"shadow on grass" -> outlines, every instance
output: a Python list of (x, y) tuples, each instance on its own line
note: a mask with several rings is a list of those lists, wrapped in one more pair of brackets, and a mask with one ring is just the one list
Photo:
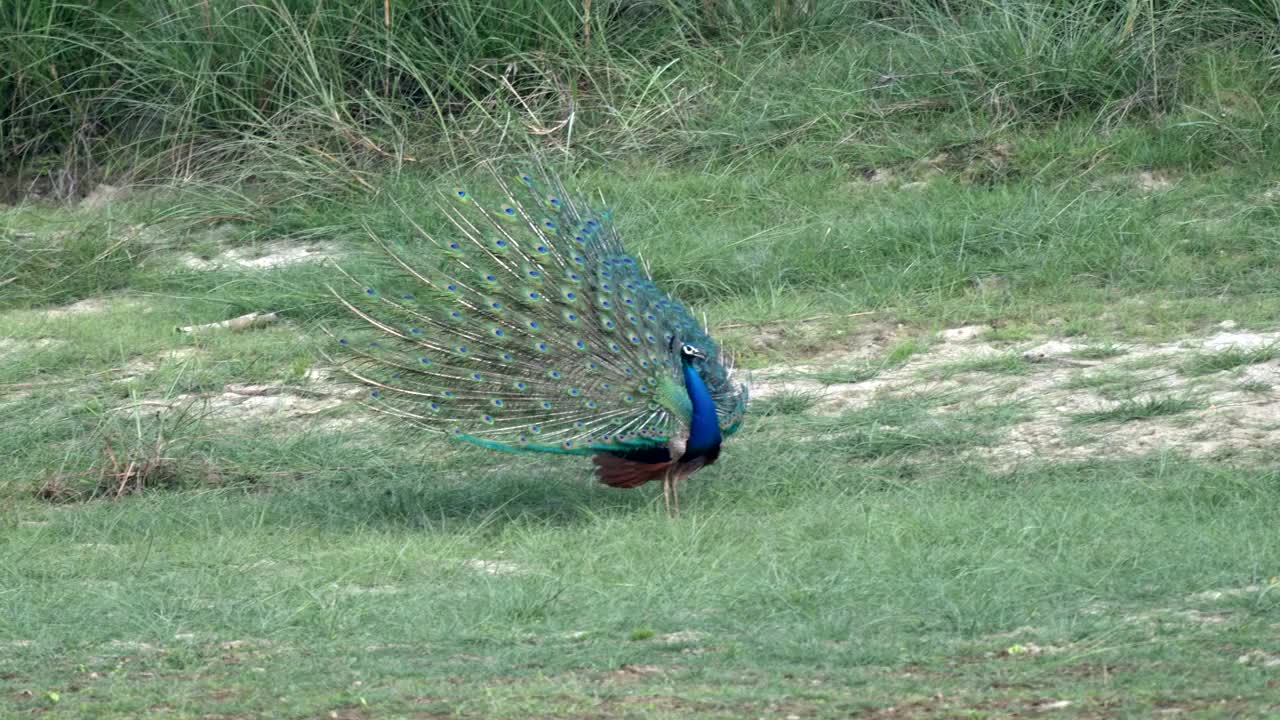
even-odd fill
[(384, 526), (456, 531), (465, 525), (482, 532), (512, 525), (573, 526), (595, 522), (603, 515), (628, 515), (643, 511), (655, 499), (656, 485), (633, 490), (620, 490), (599, 486), (586, 463), (565, 463), (560, 468), (549, 464), (532, 472), (513, 468), (490, 472), (472, 468), (443, 477), (429, 470), (415, 477), (398, 473), (390, 476), (382, 470), (347, 483), (337, 479), (323, 488), (300, 484), (274, 496), (270, 502), (281, 523), (313, 522), (326, 527), (366, 528)]

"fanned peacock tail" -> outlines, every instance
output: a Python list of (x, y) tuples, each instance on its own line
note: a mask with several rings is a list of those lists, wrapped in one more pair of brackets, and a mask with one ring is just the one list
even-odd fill
[(624, 456), (667, 446), (687, 434), (692, 409), (682, 373), (681, 345), (692, 344), (708, 356), (697, 367), (713, 398), (720, 430), (725, 437), (738, 429), (747, 405), (747, 388), (730, 380), (731, 363), (686, 308), (657, 287), (639, 261), (625, 252), (608, 211), (594, 211), (567, 195), (559, 181), (542, 169), (508, 180), (495, 176), (503, 201), (489, 202), (460, 187), (442, 207), (451, 227), (439, 235), (413, 223), (416, 265), (400, 247), (376, 238), (398, 268), (401, 287), (365, 287), (349, 276), (354, 288), (334, 295), (368, 325), (369, 333), (343, 336), (344, 367), (351, 376), (372, 387), (368, 402), (377, 411), (492, 449), (577, 454), (609, 453)]

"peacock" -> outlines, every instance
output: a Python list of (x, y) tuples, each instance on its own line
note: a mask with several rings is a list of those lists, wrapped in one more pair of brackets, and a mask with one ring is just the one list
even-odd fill
[(630, 489), (661, 479), (667, 513), (679, 514), (678, 484), (719, 457), (723, 440), (740, 429), (748, 403), (748, 386), (734, 379), (732, 362), (688, 309), (659, 288), (642, 262), (624, 250), (610, 210), (594, 210), (568, 194), (557, 176), (541, 164), (509, 179), (491, 170), (499, 196), (487, 201), (460, 187), (440, 202), (448, 231), (433, 234), (407, 215), (411, 238), (393, 244), (370, 232), (394, 268), (401, 287), (369, 287), (344, 272), (354, 287), (347, 293), (329, 289), (360, 321), (364, 332), (339, 338), (344, 373), (369, 387), (366, 406), (417, 427), (491, 450), (591, 456), (599, 481), (613, 488)]

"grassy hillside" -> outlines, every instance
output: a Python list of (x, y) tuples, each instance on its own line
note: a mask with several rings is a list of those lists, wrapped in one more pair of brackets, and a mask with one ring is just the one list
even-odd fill
[(294, 0), (257, 4), (155, 1), (80, 5), (44, 0), (19, 0), (0, 11), (6, 42), (0, 86), (0, 145), (8, 168), (60, 195), (85, 194), (95, 177), (261, 179), (261, 172), (362, 186), (357, 174), (375, 165), (401, 168), (420, 155), (436, 170), (442, 157), (458, 162), (526, 149), (526, 143), (570, 150), (583, 162), (656, 157), (728, 167), (764, 152), (809, 166), (866, 169), (915, 160), (1009, 130), (1069, 126), (1079, 134), (1110, 136), (1108, 160), (1199, 167), (1221, 160), (1270, 159), (1274, 149), (1271, 61), (1276, 39), (1276, 7), (1262, 0), (1208, 2), (961, 0), (711, 0), (695, 3), (655, 0), (334, 3)]
[[(15, 0), (0, 12), (0, 382), (0, 706), (15, 717), (355, 718), (1248, 716), (1275, 714), (1280, 610), (1277, 455), (1280, 439), (1280, 158), (1277, 5), (1264, 1), (794, 0), (340, 3), (315, 0), (67, 3)], [(720, 461), (687, 484), (679, 520), (666, 519), (655, 488), (624, 492), (596, 486), (582, 460), (489, 454), (374, 420), (329, 371), (321, 327), (345, 317), (326, 289), (343, 269), (376, 279), (385, 267), (370, 239), (444, 227), (436, 200), (461, 183), (482, 197), (491, 187), (477, 163), (536, 155), (615, 209), (625, 241), (753, 372), (758, 402)], [(275, 314), (245, 328), (200, 328), (249, 313)]]

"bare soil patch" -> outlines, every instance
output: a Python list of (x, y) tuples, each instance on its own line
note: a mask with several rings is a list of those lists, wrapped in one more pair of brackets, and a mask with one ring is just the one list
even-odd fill
[[(935, 413), (971, 412), (1016, 402), (1023, 418), (1009, 429), (1002, 442), (966, 451), (969, 458), (1002, 469), (1033, 461), (1143, 455), (1166, 451), (1219, 459), (1254, 456), (1280, 446), (1280, 357), (1197, 373), (1185, 372), (1186, 363), (1195, 358), (1267, 348), (1280, 343), (1280, 332), (1250, 333), (1233, 330), (1171, 343), (1106, 346), (1081, 340), (1052, 340), (1015, 344), (987, 340), (988, 328), (973, 325), (939, 332), (932, 345), (895, 367), (871, 365), (870, 377), (850, 382), (820, 381), (813, 376), (836, 367), (864, 364), (888, 343), (861, 343), (856, 333), (850, 336), (859, 344), (822, 355), (801, 364), (777, 365), (752, 372), (752, 399), (763, 399), (781, 393), (807, 393), (817, 399), (811, 412), (828, 415), (867, 408), (882, 401), (927, 395), (938, 399)], [(1127, 403), (1138, 405), (1163, 398), (1185, 399), (1192, 408), (1183, 412), (1112, 422), (1080, 423), (1079, 414), (1111, 411)], [(1009, 358), (995, 369), (980, 361)]]
[(314, 262), (337, 256), (338, 252), (335, 248), (325, 245), (303, 245), (278, 243), (265, 245), (254, 248), (241, 247), (227, 249), (212, 257), (184, 256), (181, 260), (182, 265), (190, 269), (205, 271), (232, 269), (264, 270), (306, 262)]

